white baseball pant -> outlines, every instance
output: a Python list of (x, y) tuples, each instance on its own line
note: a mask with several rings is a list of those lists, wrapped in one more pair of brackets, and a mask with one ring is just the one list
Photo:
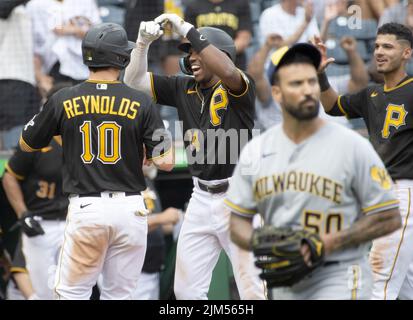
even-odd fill
[(159, 300), (160, 292), (160, 273), (158, 272), (150, 273), (142, 272), (139, 278), (137, 287), (133, 295), (133, 300)]
[[(225, 193), (213, 194), (203, 191), (199, 187), (197, 178), (193, 178), (194, 182), (194, 188), (184, 219), (178, 240), (174, 288), (175, 295), (178, 300), (206, 300), (212, 276), (213, 270), (219, 258), (222, 249), (224, 249), (232, 264), (235, 279), (241, 299), (266, 299), (264, 282), (259, 279), (259, 269), (255, 267), (252, 253), (241, 249), (230, 240), (229, 224), (230, 218), (230, 211), (224, 206)], [(218, 184), (224, 181), (201, 181), (205, 184)]]
[(147, 217), (140, 215), (146, 210), (142, 196), (127, 196), (122, 192), (102, 192), (100, 197), (87, 197), (71, 196), (64, 238), (55, 280), (55, 299), (86, 300), (90, 298), (93, 287), (97, 281), (99, 274), (102, 274), (101, 292), (100, 300), (120, 300), (131, 299), (136, 288), (146, 252), (147, 230)]
[(26, 268), (28, 271), (34, 291), (40, 300), (53, 300), (53, 283), (59, 254), (63, 241), (63, 236), (65, 225), (65, 220), (43, 220), (40, 222), (46, 234), (33, 237), (28, 237), (24, 234), (22, 234), (22, 249), (26, 262)]
[(400, 203), (400, 211), (402, 218), (402, 227), (389, 235), (380, 238), (373, 241), (373, 245), (370, 254), (370, 262), (372, 267), (374, 279), (373, 295), (372, 299), (383, 300), (394, 300), (398, 298), (413, 300), (413, 220), (412, 216), (413, 206), (413, 180), (397, 180), (395, 183), (395, 190)]

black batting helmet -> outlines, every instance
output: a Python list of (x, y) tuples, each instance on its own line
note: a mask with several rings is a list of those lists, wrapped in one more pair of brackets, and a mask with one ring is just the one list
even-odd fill
[[(230, 35), (224, 31), (220, 29), (212, 27), (202, 27), (196, 30), (202, 35), (213, 45), (219, 49), (224, 52), (230, 57), (232, 61), (235, 61), (236, 55), (236, 50), (234, 42)], [(192, 71), (190, 67), (188, 57), (184, 57), (186, 58), (181, 59), (180, 64), (181, 70), (186, 74), (192, 74)], [(178, 46), (179, 49), (184, 52), (189, 53), (191, 47), (191, 43), (186, 42), (179, 45)]]
[(91, 27), (85, 36), (82, 42), (82, 49), (83, 61), (86, 66), (95, 68), (110, 67), (115, 67), (123, 70), (129, 64), (130, 60), (131, 51), (136, 47), (135, 43), (128, 41), (126, 32), (120, 25), (113, 23), (102, 23)]

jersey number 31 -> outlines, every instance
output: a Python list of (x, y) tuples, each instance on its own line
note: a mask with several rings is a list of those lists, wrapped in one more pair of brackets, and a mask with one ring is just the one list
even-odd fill
[[(121, 158), (121, 149), (120, 136), (122, 127), (113, 121), (104, 121), (96, 127), (97, 131), (97, 139), (98, 143), (97, 152), (97, 159), (104, 164), (116, 164)], [(91, 121), (84, 121), (82, 125), (79, 128), (82, 135), (82, 139), (83, 153), (81, 154), (81, 158), (84, 163), (91, 164), (95, 157), (92, 147), (92, 128)]]

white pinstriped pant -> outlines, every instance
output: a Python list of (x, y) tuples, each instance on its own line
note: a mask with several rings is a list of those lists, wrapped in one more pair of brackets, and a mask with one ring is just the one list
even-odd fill
[(229, 226), (230, 212), (223, 204), (226, 193), (211, 194), (200, 189), (197, 182), (197, 178), (194, 178), (194, 188), (184, 219), (178, 240), (174, 289), (177, 300), (199, 300), (206, 299), (213, 271), (223, 248), (231, 261), (235, 278), (241, 299), (262, 300), (266, 299), (264, 283), (259, 278), (259, 270), (254, 265), (252, 253), (241, 249), (230, 240)]
[(395, 187), (396, 194), (400, 202), (400, 211), (402, 219), (402, 227), (391, 234), (380, 238), (373, 241), (373, 246), (370, 253), (370, 262), (372, 266), (374, 278), (373, 296), (372, 299), (383, 300), (393, 300), (397, 298), (404, 299), (413, 300), (413, 217), (413, 180), (396, 180)]

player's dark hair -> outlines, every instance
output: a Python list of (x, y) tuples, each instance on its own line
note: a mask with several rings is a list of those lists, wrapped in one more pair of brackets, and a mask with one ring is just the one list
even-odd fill
[(387, 35), (385, 34), (395, 35), (397, 40), (404, 40), (409, 42), (411, 48), (413, 48), (413, 36), (412, 32), (409, 28), (402, 24), (391, 22), (392, 23), (387, 23), (382, 25), (377, 31), (377, 35)]
[[(309, 64), (313, 66), (314, 66), (314, 64), (313, 60), (309, 57), (300, 53), (298, 53), (294, 55), (284, 59), (281, 64), (278, 68), (289, 65), (294, 64)], [(278, 71), (274, 72), (272, 82), (274, 85), (278, 84), (280, 79), (279, 78)]]
[(114, 67), (88, 67), (89, 71), (94, 72), (96, 72), (109, 69)]

